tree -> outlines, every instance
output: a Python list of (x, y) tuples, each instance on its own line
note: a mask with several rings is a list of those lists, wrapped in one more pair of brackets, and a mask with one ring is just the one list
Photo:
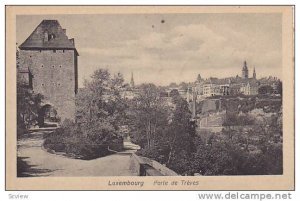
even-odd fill
[(183, 90), (187, 90), (189, 86), (189, 84), (185, 82), (181, 82), (179, 85)]
[(278, 91), (276, 92), (282, 96), (282, 82), (279, 80), (278, 79), (277, 86), (276, 88), (278, 89), (275, 91)]
[(154, 143), (159, 133), (163, 130), (167, 123), (167, 118), (168, 114), (165, 105), (160, 97), (159, 91), (157, 87), (153, 84), (142, 84), (139, 89), (140, 89), (138, 97), (132, 101), (128, 112), (130, 117), (130, 121), (131, 135), (133, 141), (139, 145), (144, 148), (150, 148), (154, 146)]
[[(40, 108), (43, 97), (44, 96), (40, 94), (36, 94), (31, 90), (29, 85), (24, 85), (23, 81), (18, 77), (17, 80), (17, 135), (20, 136), (26, 132), (27, 132), (28, 128), (37, 124), (38, 112)], [(17, 71), (20, 66), (20, 61), (19, 50), (17, 47), (16, 56), (16, 63)]]
[(233, 112), (226, 112), (226, 114), (223, 124), (223, 126), (230, 128), (229, 129), (234, 126), (237, 126), (238, 124), (238, 117), (237, 113)]
[(78, 109), (81, 115), (84, 122), (106, 121), (111, 123), (115, 129), (118, 129), (120, 125), (122, 125), (125, 114), (126, 104), (121, 98), (120, 91), (123, 86), (124, 81), (123, 76), (119, 73), (113, 76), (109, 73), (107, 69), (97, 69), (91, 77), (92, 79), (84, 82), (85, 88), (81, 90), (77, 95), (77, 99), (76, 101)]
[(172, 88), (177, 87), (179, 86), (174, 82), (173, 82), (169, 84), (169, 87), (174, 87)]
[(230, 141), (221, 139), (222, 138), (214, 137), (218, 138), (214, 143), (210, 145), (206, 144), (200, 140), (197, 141), (197, 152), (195, 153), (194, 164), (194, 170), (199, 173), (203, 175), (235, 175), (239, 174), (240, 164), (244, 162), (245, 153), (238, 145)]
[(99, 145), (104, 144), (108, 145), (121, 137), (120, 126), (124, 125), (126, 119), (126, 115), (125, 111), (127, 107), (125, 101), (121, 99), (120, 90), (122, 89), (124, 80), (121, 74), (119, 73), (112, 76), (107, 69), (99, 69), (94, 72), (89, 81), (86, 80), (84, 84), (85, 88), (79, 91), (76, 98), (76, 103), (78, 110), (78, 112), (81, 117), (80, 123), (84, 123), (81, 125), (83, 134), (87, 139)]
[[(178, 95), (174, 95), (172, 98), (172, 103), (175, 107), (166, 107), (163, 103), (161, 99), (157, 100), (158, 102), (153, 101), (153, 97), (145, 96), (145, 99), (139, 101), (140, 103), (146, 100), (152, 100), (152, 104), (142, 104), (143, 107), (139, 106), (136, 114), (139, 114), (137, 119), (133, 119), (136, 125), (140, 125), (137, 134), (141, 142), (139, 142), (143, 149), (139, 152), (140, 154), (158, 161), (180, 174), (192, 174), (192, 162), (193, 154), (195, 151), (194, 141), (195, 133), (195, 122), (191, 121), (191, 112), (189, 111), (188, 104), (185, 100)], [(148, 127), (149, 124), (143, 124), (143, 122), (158, 122)], [(155, 89), (150, 86), (144, 88), (151, 88), (154, 92), (149, 94), (155, 94)], [(140, 139), (144, 139), (145, 146), (143, 146), (143, 141)], [(154, 121), (155, 116), (159, 121)], [(147, 130), (148, 128), (152, 128), (154, 130)]]
[(107, 155), (113, 150), (118, 151), (123, 148), (123, 139), (121, 135), (120, 128), (124, 123), (126, 115), (125, 111), (126, 107), (126, 103), (121, 99), (120, 92), (124, 81), (121, 74), (112, 75), (105, 69), (99, 69), (94, 72), (89, 81), (86, 80), (84, 84), (84, 88), (79, 90), (76, 97), (76, 105), (78, 110), (76, 122), (64, 122), (62, 126), (46, 138), (44, 145), (47, 148), (57, 151), (62, 151), (83, 159), (92, 159)]
[(190, 166), (192, 155), (195, 151), (194, 140), (196, 134), (195, 127), (195, 123), (191, 119), (191, 112), (189, 111), (188, 104), (184, 99), (179, 96), (174, 96), (172, 101), (175, 105), (175, 109), (173, 112), (171, 123), (168, 125), (168, 129), (164, 136), (164, 140), (168, 145), (168, 152), (166, 164), (167, 166), (181, 174), (191, 174), (189, 166)]
[(180, 95), (179, 94), (178, 90), (177, 89), (173, 89), (172, 91), (171, 89), (169, 96), (172, 97)]
[(272, 94), (274, 90), (273, 89), (270, 85), (264, 85), (258, 88), (258, 93), (263, 95), (268, 94)]
[(35, 94), (32, 90), (27, 87), (23, 86), (18, 82), (17, 83), (17, 132), (18, 136), (22, 135), (25, 132), (32, 126), (36, 125), (37, 124), (38, 112), (41, 106), (41, 103), (43, 99), (43, 95), (39, 94)]

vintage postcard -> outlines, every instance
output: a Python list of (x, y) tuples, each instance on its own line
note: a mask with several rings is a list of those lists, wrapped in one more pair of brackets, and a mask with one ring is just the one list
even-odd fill
[(6, 6), (6, 190), (294, 190), (294, 43), (293, 6)]

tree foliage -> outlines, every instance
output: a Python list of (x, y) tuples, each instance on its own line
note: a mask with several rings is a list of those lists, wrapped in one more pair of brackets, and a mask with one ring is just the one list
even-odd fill
[(91, 78), (93, 78), (89, 81), (86, 80), (84, 84), (86, 86), (78, 93), (76, 102), (78, 110), (84, 122), (105, 121), (111, 123), (117, 130), (122, 122), (125, 113), (126, 103), (123, 101), (121, 99), (120, 91), (123, 85), (124, 80), (122, 75), (119, 73), (113, 76), (105, 69), (100, 69), (95, 71)]
[(179, 93), (177, 89), (172, 89), (170, 92), (169, 96), (171, 97), (178, 96), (179, 96)]
[(76, 99), (76, 104), (78, 112), (78, 118), (76, 122), (64, 122), (61, 128), (57, 130), (45, 140), (44, 147), (57, 151), (62, 151), (69, 154), (73, 154), (84, 159), (92, 159), (109, 154), (111, 149), (117, 151), (122, 149), (123, 144), (123, 140), (120, 134), (120, 126), (123, 124), (125, 117), (126, 102), (121, 100), (120, 91), (123, 85), (124, 80), (121, 74), (111, 75), (107, 69), (100, 69), (95, 71), (90, 80), (84, 83), (85, 87), (78, 92)]
[(151, 84), (142, 84), (139, 89), (140, 89), (139, 95), (132, 101), (128, 110), (128, 114), (130, 119), (129, 125), (131, 129), (131, 135), (132, 141), (138, 144), (144, 148), (150, 148), (154, 145), (155, 141), (164, 130), (167, 123), (168, 114), (165, 105), (159, 95), (159, 90), (155, 85)]
[(163, 140), (168, 144), (169, 151), (166, 163), (168, 167), (182, 174), (190, 174), (190, 159), (195, 151), (194, 141), (195, 135), (195, 122), (191, 120), (191, 113), (189, 110), (187, 102), (179, 96), (175, 96), (172, 101), (175, 105), (175, 110), (173, 113), (171, 123), (169, 124)]
[(264, 151), (250, 151), (246, 147), (240, 145), (243, 143), (242, 138), (235, 138), (239, 140), (235, 141), (222, 138), (215, 136), (212, 143), (204, 143), (201, 139), (197, 141), (197, 151), (194, 158), (193, 163), (193, 171), (199, 173), (203, 175), (263, 175), (282, 174), (283, 168), (282, 164), (283, 160), (282, 151), (282, 143), (269, 143), (265, 141), (260, 143), (265, 146)]
[[(29, 86), (23, 84), (19, 77), (17, 79), (17, 133), (18, 137), (19, 137), (26, 132), (27, 132), (28, 128), (37, 124), (38, 112), (41, 106), (41, 103), (43, 99), (44, 98), (42, 94), (38, 94), (34, 93), (32, 89), (31, 90)], [(20, 55), (19, 49), (17, 49), (16, 54), (16, 63), (17, 71), (19, 67), (20, 69)]]
[(156, 87), (152, 85), (145, 85), (142, 91), (141, 96), (137, 98), (135, 108), (137, 108), (133, 122), (136, 128), (135, 130), (135, 134), (139, 140), (134, 141), (144, 148), (138, 153), (156, 160), (177, 172), (181, 174), (187, 174), (190, 170), (190, 158), (195, 150), (193, 142), (193, 138), (195, 135), (195, 126), (194, 122), (191, 122), (191, 114), (188, 108), (187, 102), (178, 95), (173, 96), (171, 101), (174, 107), (167, 107), (165, 103), (157, 96)]
[(263, 85), (258, 88), (258, 93), (261, 94), (272, 94), (274, 92), (273, 88), (269, 85)]
[(35, 94), (32, 90), (26, 87), (22, 86), (18, 83), (17, 84), (17, 132), (18, 136), (20, 136), (26, 132), (30, 127), (36, 125), (38, 121), (37, 122), (38, 116), (38, 112), (41, 106), (41, 103), (43, 99), (43, 95), (39, 94)]
[[(280, 110), (277, 115), (271, 115), (267, 116), (261, 115), (255, 119), (251, 119), (252, 122), (250, 126), (247, 122), (243, 120), (236, 114), (227, 114), (225, 122), (226, 127), (219, 133), (212, 133), (207, 141), (203, 139), (202, 135), (196, 138), (197, 151), (194, 157), (194, 165), (193, 170), (203, 175), (263, 175), (282, 174), (283, 168), (282, 142), (281, 138), (282, 134), (282, 115)], [(236, 128), (235, 125), (241, 125)]]

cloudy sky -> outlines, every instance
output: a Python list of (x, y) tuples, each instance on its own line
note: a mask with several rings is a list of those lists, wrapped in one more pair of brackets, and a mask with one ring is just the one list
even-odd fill
[(96, 68), (108, 68), (112, 73), (121, 72), (128, 83), (130, 79), (132, 71), (137, 84), (144, 82), (152, 82), (158, 85), (167, 85), (171, 82), (193, 82), (199, 73), (204, 78), (212, 77), (223, 77), (241, 75), (242, 62), (246, 59), (251, 76), (255, 65), (258, 78), (271, 75), (281, 78), (282, 70), (282, 46), (281, 23), (281, 14), (145, 14), (117, 15), (55, 15), (17, 16), (17, 41), (20, 45), (43, 19), (57, 19), (63, 28), (67, 29), (68, 38), (75, 38), (76, 47), (79, 53), (79, 86), (82, 86), (83, 79), (88, 79)]

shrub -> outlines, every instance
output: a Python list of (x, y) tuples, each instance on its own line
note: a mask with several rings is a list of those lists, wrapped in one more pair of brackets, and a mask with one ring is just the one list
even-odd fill
[(123, 148), (123, 141), (122, 137), (118, 136), (114, 129), (108, 125), (102, 122), (95, 122), (92, 124), (88, 124), (81, 126), (69, 120), (64, 121), (61, 127), (45, 137), (44, 146), (46, 149), (55, 151), (56, 152), (63, 152), (70, 156), (74, 156), (78, 158), (89, 160), (105, 156), (111, 153), (108, 148), (119, 151)]

